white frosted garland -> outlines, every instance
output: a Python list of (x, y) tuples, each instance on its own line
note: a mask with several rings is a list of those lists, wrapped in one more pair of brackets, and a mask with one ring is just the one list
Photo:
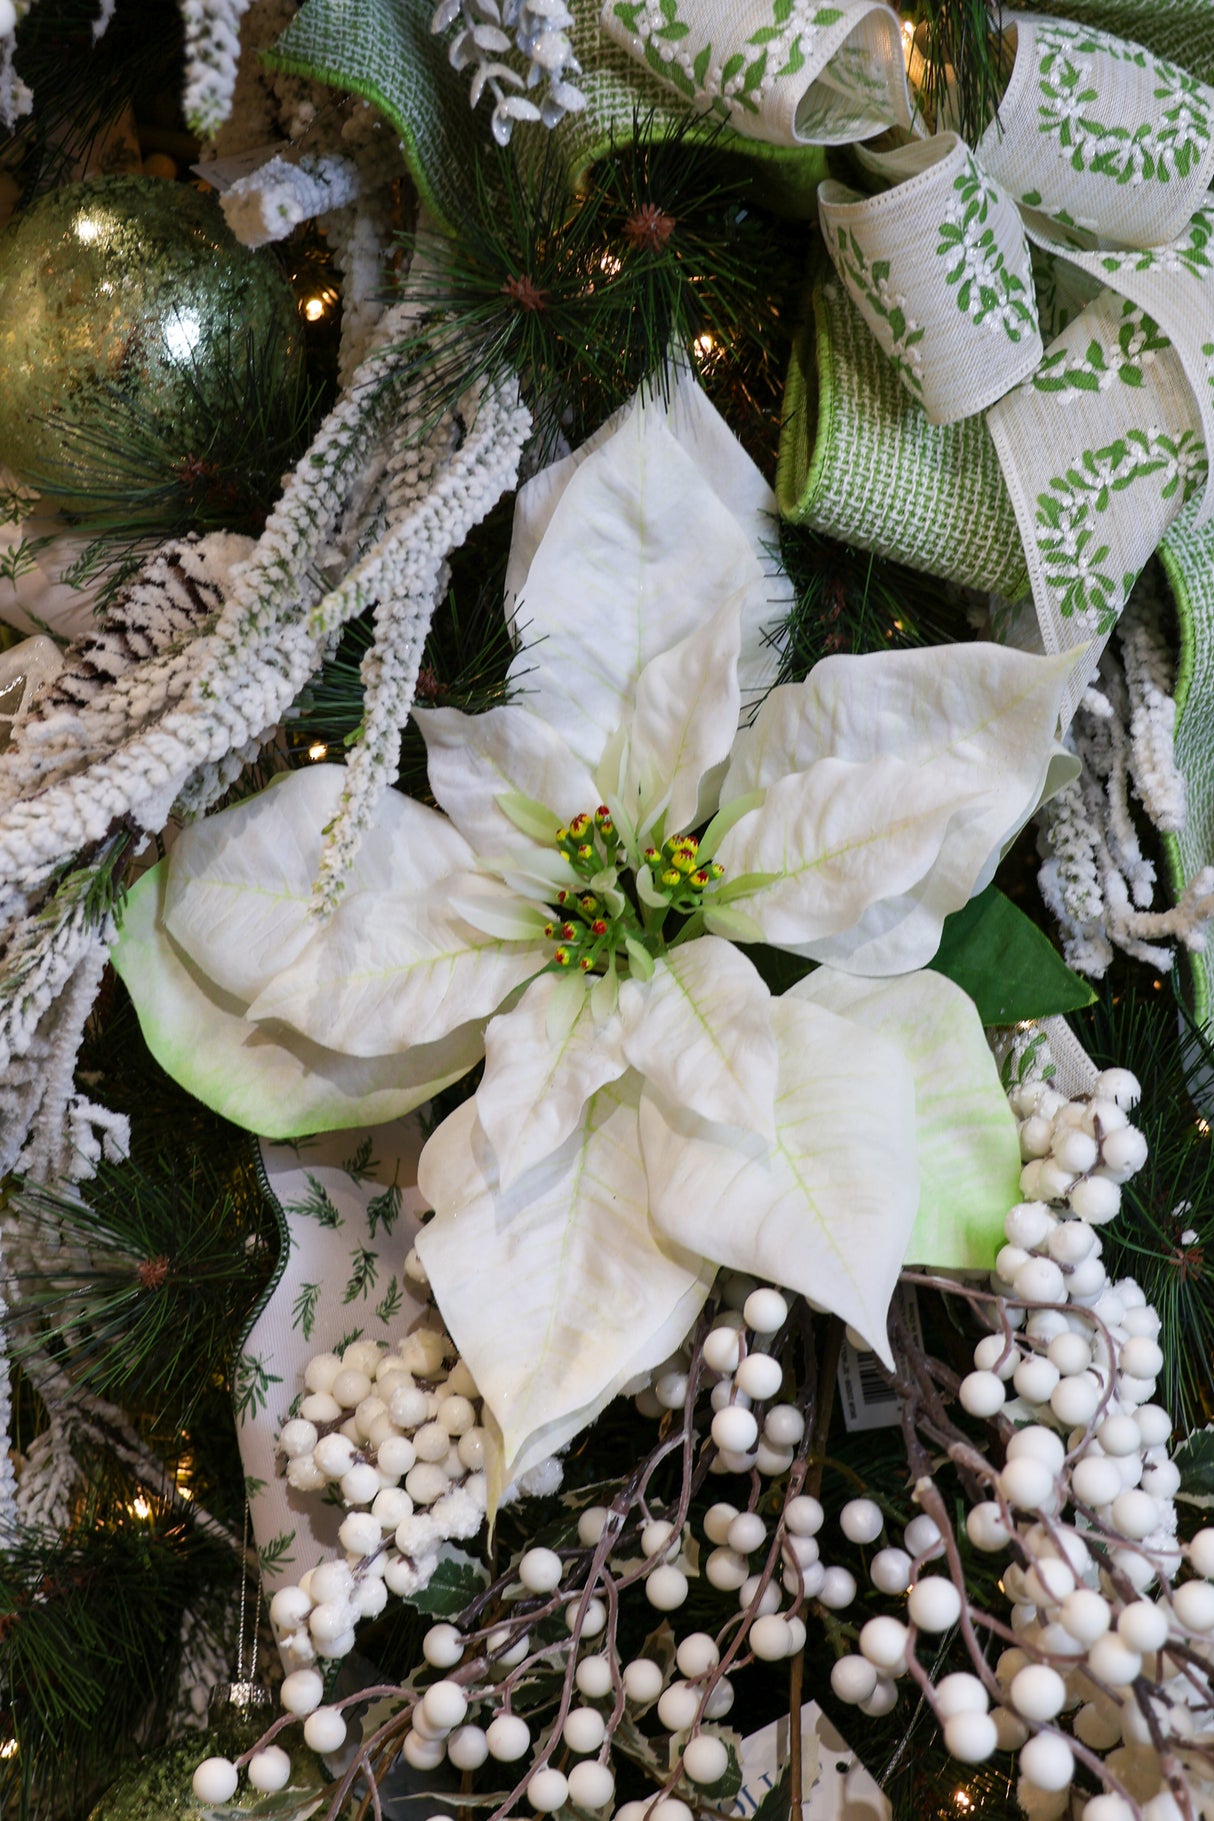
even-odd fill
[(251, 0), (179, 0), (185, 31), (186, 69), (183, 106), (188, 126), (199, 138), (210, 138), (229, 115), (235, 89), (240, 53), (240, 21)]
[(1184, 778), (1176, 766), (1174, 741), (1176, 717), (1174, 658), (1159, 628), (1158, 615), (1162, 603), (1156, 595), (1141, 589), (1135, 591), (1117, 629), (1130, 707), (1131, 767), (1136, 789), (1151, 823), (1162, 832), (1176, 832), (1184, 826), (1186, 803)]
[(95, 43), (103, 37), (109, 26), (116, 10), (117, 0), (98, 0), (98, 9), (92, 24), (92, 35)]
[[(100, 985), (114, 928), (111, 920), (94, 932), (93, 941), (80, 960), (66, 989), (59, 994), (46, 1021), (46, 1039), (38, 1043), (37, 1100), (15, 1168), (35, 1182), (77, 1181), (93, 1177), (103, 1156), (118, 1162), (129, 1153), (129, 1120), (100, 1108), (74, 1092), (74, 1072), (85, 1025)], [(18, 1136), (16, 1129), (4, 1137), (6, 1151)]]
[(1176, 771), (1171, 738), (1176, 708), (1170, 694), (1170, 661), (1148, 599), (1132, 614), (1121, 648), (1125, 669), (1118, 663), (1117, 648), (1105, 649), (1097, 684), (1086, 690), (1067, 737), (1081, 764), (1081, 775), (1044, 807), (1039, 817), (1041, 866), (1038, 877), (1043, 900), (1059, 922), (1065, 960), (1077, 971), (1095, 979), (1105, 975), (1117, 948), (1160, 972), (1172, 969), (1176, 942), (1192, 950), (1204, 949), (1206, 927), (1214, 914), (1214, 867), (1201, 870), (1170, 909), (1154, 910), (1155, 868), (1142, 852), (1130, 804), (1130, 783), (1157, 827), (1170, 828), (1183, 813), (1183, 781)]
[(58, 1535), (68, 1528), (83, 1474), (72, 1453), (68, 1429), (59, 1412), (52, 1411), (48, 1425), (32, 1442), (16, 1479), (14, 1519), (23, 1528), (43, 1531)]
[[(460, 447), (440, 458), (442, 443), (452, 437), (452, 425), (442, 423), (423, 449), (403, 448), (388, 496), (389, 533), (358, 571), (359, 588), (376, 599), (376, 637), (361, 667), (366, 691), (361, 740), (349, 758), (341, 807), (326, 840), (317, 892), (318, 905), (331, 910), (379, 798), (395, 778), (401, 733), (414, 697), (424, 644), (439, 592), (445, 560), (517, 479), (520, 453), (530, 429), (530, 417), (513, 384), (505, 394), (488, 390), (471, 403), (476, 413)], [(323, 621), (330, 608), (327, 601), (316, 610), (313, 621)]]
[(349, 158), (331, 153), (290, 161), (278, 154), (249, 174), (237, 180), (221, 198), (221, 209), (236, 239), (251, 249), (284, 239), (300, 222), (355, 202), (361, 188), (358, 166)]
[(277, 724), (319, 662), (318, 638), (305, 619), (321, 586), (313, 575), (313, 557), (337, 535), (347, 502), (394, 406), (392, 380), (398, 356), (389, 344), (412, 327), (415, 307), (407, 301), (388, 313), (377, 332), (378, 345), (361, 368), (354, 386), (340, 399), (288, 481), (250, 557), (233, 571), (231, 592), (211, 638), (206, 641), (189, 687), (162, 719), (80, 773), (8, 808), (0, 818), (0, 917), (11, 920), (46, 887), (55, 873), (126, 815), (151, 833), (160, 830), (172, 802), (198, 768), (215, 762)]
[(348, 384), (365, 354), (369, 341), (385, 309), (381, 299), (385, 275), (385, 264), (391, 244), (392, 224), (386, 196), (381, 192), (371, 192), (349, 206), (333, 210), (327, 217), (325, 227), (334, 263), (342, 278), (342, 309), (338, 376), (340, 385)]
[(166, 543), (143, 568), (96, 632), (67, 649), (64, 669), (0, 757), (0, 805), (13, 802), (112, 750), (159, 715), (184, 693), (204, 648), (196, 641), (220, 610), (232, 566), (252, 549), (251, 539), (214, 533), (200, 542)]
[[(16, 29), (0, 37), (0, 125), (10, 132), (18, 120), (31, 113), (33, 106), (33, 93), (16, 72), (13, 61), (17, 47)], [(18, 23), (28, 12), (35, 0), (14, 0)]]
[(6, 1321), (7, 1307), (3, 1292), (3, 1254), (0, 1250), (0, 1540), (12, 1533), (16, 1514), (16, 1479), (11, 1450), (12, 1409)]
[[(582, 73), (567, 32), (575, 18), (559, 0), (440, 0), (430, 20), (433, 33), (452, 32), (447, 58), (455, 70), (471, 71), (470, 104), (475, 109), (486, 92), (492, 97), (491, 132), (499, 145), (507, 145), (518, 122), (540, 123), (549, 128), (586, 105), (585, 95), (568, 78)], [(546, 82), (546, 93), (539, 106), (519, 91), (533, 91)], [(502, 58), (514, 54), (523, 63), (523, 75)]]

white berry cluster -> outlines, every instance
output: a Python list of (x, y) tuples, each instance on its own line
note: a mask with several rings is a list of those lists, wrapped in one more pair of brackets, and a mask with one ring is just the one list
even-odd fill
[[(1009, 1622), (975, 1611), (966, 1596), (962, 1559), (945, 1500), (925, 1473), (915, 1491), (925, 1510), (907, 1532), (906, 1551), (879, 1551), (869, 1569), (881, 1591), (906, 1593), (905, 1613), (873, 1617), (859, 1630), (859, 1651), (836, 1664), (834, 1683), (840, 1698), (864, 1701), (875, 1678), (913, 1677), (937, 1713), (949, 1751), (964, 1763), (979, 1763), (998, 1750), (1018, 1753), (1020, 1805), (1038, 1821), (1073, 1811), (1085, 1821), (1181, 1821), (1201, 1786), (1214, 1795), (1206, 1757), (1214, 1743), (1214, 1530), (1202, 1530), (1187, 1547), (1177, 1541), (1178, 1470), (1168, 1456), (1171, 1417), (1152, 1400), (1162, 1365), (1159, 1318), (1133, 1277), (1112, 1283), (1103, 1269), (1098, 1228), (1118, 1212), (1122, 1185), (1146, 1161), (1146, 1142), (1125, 1115), (1139, 1097), (1138, 1083), (1123, 1069), (1100, 1074), (1091, 1094), (1068, 1100), (1040, 1081), (1013, 1091), (1029, 1199), (1010, 1210), (992, 1284), (995, 1328), (974, 1347), (974, 1370), (960, 1381), (957, 1398), (969, 1415), (989, 1420), (1003, 1444), (1003, 1466), (960, 1443), (949, 1451), (979, 1490), (964, 1523), (973, 1548), (1009, 1557), (1000, 1585), (1011, 1603)], [(932, 1639), (960, 1623), (975, 1671), (951, 1673), (933, 1685), (915, 1650), (920, 1632)], [(1071, 1799), (1077, 1771), (1099, 1786), (1100, 1794)]]
[[(440, 0), (430, 20), (433, 33), (453, 31), (447, 56), (456, 70), (472, 69), (471, 104), (475, 109), (486, 89), (495, 101), (490, 126), (497, 144), (508, 145), (515, 123), (541, 123), (550, 129), (568, 114), (583, 110), (587, 98), (569, 78), (582, 73), (568, 34), (576, 20), (564, 0)], [(515, 51), (525, 63), (526, 73), (523, 77), (502, 57)], [(547, 91), (539, 104), (517, 91), (536, 89), (544, 81)]]
[[(390, 1593), (408, 1598), (428, 1586), (445, 1540), (468, 1540), (480, 1531), (486, 1510), (485, 1433), (476, 1385), (446, 1332), (438, 1326), (416, 1329), (393, 1350), (372, 1341), (355, 1341), (339, 1355), (321, 1352), (308, 1363), (299, 1413), (285, 1424), (278, 1439), (289, 1485), (304, 1493), (336, 1486), (348, 1511), (338, 1533), (346, 1559), (326, 1562), (276, 1592), (269, 1611), (285, 1657), (296, 1666), (349, 1653), (358, 1619), (381, 1613)], [(522, 1490), (553, 1491), (560, 1482), (560, 1466), (550, 1460), (533, 1469)]]

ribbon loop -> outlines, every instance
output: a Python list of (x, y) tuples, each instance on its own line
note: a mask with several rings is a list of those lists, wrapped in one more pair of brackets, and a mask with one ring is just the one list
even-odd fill
[(1106, 289), (1074, 319), (1049, 348), (1038, 371), (986, 414), (1020, 528), (1043, 641), (1049, 653), (1087, 647), (1067, 696), (1072, 714), (1100, 650), (1122, 610), (1134, 581), (1168, 528), (1206, 478), (1206, 449), (1195, 426), (1192, 399), (1182, 363), (1170, 343), (1135, 305)]
[(1015, 13), (1004, 16), (1016, 32), (1016, 62), (998, 115), (978, 144), (981, 164), (1025, 206), (1039, 211), (1080, 238), (1091, 233), (1122, 246), (1145, 247), (1172, 242), (1197, 208), (1214, 172), (1214, 91), (1185, 71), (1136, 44), (1075, 22)]
[(945, 133), (882, 155), (862, 155), (865, 164), (895, 185), (877, 196), (864, 197), (835, 180), (820, 184), (819, 200), (824, 240), (842, 281), (904, 385), (933, 424), (953, 423), (984, 409), (1033, 372), (1042, 354), (1028, 244), (1016, 205), (983, 171), (958, 135)]
[(779, 144), (842, 144), (873, 137), (892, 125), (911, 126), (899, 17), (884, 0), (835, 0), (834, 4), (789, 0), (606, 0), (601, 21), (607, 34), (694, 105), (723, 113), (733, 128), (747, 137)]

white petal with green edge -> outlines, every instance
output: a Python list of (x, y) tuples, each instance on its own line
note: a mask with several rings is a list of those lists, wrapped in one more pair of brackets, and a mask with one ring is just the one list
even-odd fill
[(974, 767), (997, 767), (1013, 773), (1024, 798), (1039, 789), (1050, 755), (1060, 704), (1075, 656), (1041, 657), (986, 641), (913, 651), (831, 656), (818, 663), (804, 683), (781, 686), (770, 693), (752, 724), (740, 732), (723, 788), (724, 800), (746, 794), (827, 757), (860, 762), (891, 755), (917, 765), (930, 765), (947, 756)]
[(620, 990), (620, 1011), (624, 1024), (623, 1052), (661, 1098), (710, 1122), (743, 1128), (767, 1139), (774, 1137), (774, 1105), (777, 1077), (777, 1053), (771, 1018), (771, 994), (751, 962), (730, 942), (706, 936), (676, 948), (657, 961), (652, 981), (627, 981)]
[[(864, 764), (827, 759), (771, 785), (761, 805), (744, 816), (721, 840), (716, 857), (725, 869), (721, 902), (752, 921), (758, 938), (805, 956), (872, 973), (904, 972), (928, 962), (937, 948), (944, 915), (966, 901), (991, 851), (980, 819), (998, 780), (940, 766), (924, 769), (883, 756)], [(713, 895), (703, 905), (706, 927), (733, 936), (737, 928), (719, 916)], [(918, 909), (924, 896), (923, 914), (910, 918), (909, 903)]]
[[(165, 914), (173, 938), (221, 989), (248, 1000), (308, 946), (319, 925), (310, 908), (326, 827), (338, 809), (347, 774), (341, 766), (314, 765), (288, 775), (257, 796), (187, 827), (172, 847)], [(457, 831), (428, 809), (397, 793), (381, 793), (368, 836), (355, 859), (344, 890), (347, 899), (368, 890), (423, 888), (446, 872), (471, 864), (469, 849)]]
[[(316, 1041), (352, 1055), (374, 1055), (436, 1041), (461, 1025), (490, 1018), (509, 994), (546, 964), (550, 945), (543, 942), (502, 940), (463, 920), (438, 892), (424, 898), (390, 893), (365, 893), (340, 904), (303, 953), (250, 1003), (250, 1019), (282, 1021)], [(503, 908), (517, 906), (514, 895), (499, 887)], [(478, 880), (477, 892), (487, 896), (494, 882)]]
[[(635, 1371), (640, 1357), (657, 1364), (675, 1311), (683, 1320), (706, 1295), (714, 1273), (656, 1236), (649, 1218), (646, 1178), (638, 1155), (635, 1077), (626, 1076), (589, 1100), (578, 1127), (562, 1147), (502, 1194), (489, 1190), (453, 1211), (436, 1198), (437, 1211), (418, 1236), (417, 1247), (445, 1323), (501, 1430), (506, 1474), (539, 1433), (546, 1453), (568, 1441)], [(432, 1175), (421, 1171), (423, 1193), (434, 1196)]]
[(506, 854), (526, 853), (536, 845), (537, 837), (525, 833), (502, 809), (497, 799), (514, 792), (552, 811), (551, 846), (558, 827), (580, 812), (592, 812), (600, 801), (591, 771), (544, 720), (520, 704), (508, 704), (474, 716), (451, 709), (413, 711), (427, 747), (429, 780), (436, 799), (480, 856), (491, 860)]
[(354, 1058), (287, 1032), (262, 1030), (246, 1021), (244, 1002), (219, 990), (170, 939), (162, 916), (167, 863), (143, 876), (130, 892), (112, 958), (132, 997), (149, 1050), (166, 1072), (196, 1098), (233, 1123), (267, 1137), (286, 1139), (324, 1130), (385, 1122), (411, 1111), (473, 1068), (482, 1051), (481, 1025), (465, 1026), (438, 1043), (417, 1045), (406, 1053)]
[(920, 1177), (920, 1204), (906, 1258), (938, 1268), (987, 1268), (1003, 1239), (1003, 1222), (1008, 1209), (1019, 1199), (1020, 1156), (1016, 1128), (977, 1010), (967, 994), (952, 982), (930, 970), (875, 982), (822, 967), (790, 989), (789, 996), (814, 1002), (897, 1043), (912, 1070), (915, 1084), (915, 1128)]
[(713, 813), (721, 774), (735, 735), (741, 700), (737, 677), (741, 611), (737, 598), (727, 601), (708, 623), (650, 661), (637, 680), (633, 712), (628, 727), (627, 767), (622, 795), (624, 814), (645, 845), (657, 824), (663, 836), (695, 827)]
[(621, 1047), (622, 1024), (618, 1012), (599, 1023), (592, 1014), (588, 981), (581, 977), (544, 975), (533, 981), (514, 1010), (491, 1019), (485, 1034), (485, 1071), (474, 1098), (480, 1123), (492, 1146), (501, 1188), (508, 1189), (521, 1174), (562, 1145), (578, 1123), (587, 1100), (600, 1088), (622, 1075), (627, 1065)]
[(527, 621), (528, 571), (568, 483), (589, 457), (622, 431), (639, 411), (661, 413), (675, 439), (699, 471), (702, 483), (714, 494), (719, 509), (734, 518), (750, 544), (756, 565), (744, 596), (739, 676), (744, 705), (759, 701), (774, 683), (779, 667), (779, 648), (771, 634), (784, 623), (793, 602), (793, 589), (775, 554), (778, 543), (777, 503), (769, 485), (706, 396), (693, 371), (680, 364), (667, 373), (657, 388), (636, 395), (581, 447), (525, 484), (518, 494), (506, 584), (507, 609), (511, 614), (520, 595), (524, 601), (523, 621)]
[(555, 508), (529, 570), (517, 613), (525, 645), (509, 675), (528, 691), (529, 708), (549, 723), (589, 765), (596, 765), (609, 739), (631, 713), (634, 686), (646, 663), (713, 617), (724, 601), (768, 587), (746, 535), (703, 480), (698, 468), (671, 433), (661, 411), (638, 408), (574, 473)]
[(771, 1011), (779, 1058), (775, 1145), (744, 1135), (724, 1133), (686, 1113), (673, 1111), (648, 1092), (642, 1096), (639, 1123), (654, 1222), (675, 1245), (695, 1247), (719, 1264), (755, 1274), (804, 1294), (812, 1303), (847, 1320), (888, 1364), (887, 1309), (913, 1228), (918, 1199), (913, 1085), (908, 1065), (896, 1044), (830, 1012), (786, 996), (772, 1000)]

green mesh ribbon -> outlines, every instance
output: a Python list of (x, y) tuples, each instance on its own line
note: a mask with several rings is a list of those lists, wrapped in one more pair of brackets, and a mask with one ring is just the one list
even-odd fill
[(452, 70), (447, 60), (445, 40), (430, 33), (431, 0), (308, 0), (265, 59), (272, 68), (338, 87), (367, 99), (389, 119), (401, 138), (402, 151), (423, 203), (440, 224), (450, 226), (466, 209), (467, 175), (476, 135), (489, 133), (487, 120), (476, 121), (468, 105), (468, 78)]
[[(1186, 785), (1186, 814), (1182, 830), (1162, 837), (1174, 893), (1177, 897), (1200, 870), (1214, 862), (1214, 524), (1197, 531), (1176, 525), (1166, 533), (1158, 552), (1173, 595), (1178, 617), (1180, 640), (1176, 698), (1177, 712), (1175, 738), (1176, 761)], [(1214, 1003), (1214, 950), (1189, 952), (1194, 1014), (1207, 1032)]]
[(1180, 65), (1207, 82), (1214, 82), (1214, 9), (1209, 0), (1044, 0), (1030, 0), (1031, 9), (1092, 26), (1142, 45), (1164, 59)]
[(903, 385), (843, 287), (832, 279), (814, 284), (811, 312), (794, 352), (788, 379), (777, 476), (777, 493), (781, 515), (916, 569), (1016, 600), (1027, 588), (1027, 575), (1015, 517), (992, 441), (981, 416), (942, 426), (933, 426)]
[[(434, 0), (308, 0), (266, 59), (271, 67), (358, 94), (378, 107), (400, 135), (404, 157), (422, 200), (437, 222), (451, 231), (466, 211), (471, 160), (476, 146), (490, 143), (487, 105), (474, 113), (470, 106), (468, 72), (454, 72), (447, 62), (447, 36), (430, 33)], [(583, 74), (574, 79), (587, 97), (587, 109), (562, 121), (552, 136), (572, 189), (583, 187), (594, 164), (611, 149), (631, 142), (639, 124), (651, 121), (658, 134), (684, 126), (688, 114), (664, 84), (608, 39), (598, 26), (599, 0), (573, 0), (574, 25), (570, 34)], [(825, 152), (820, 148), (763, 145), (706, 120), (702, 130), (720, 150), (744, 160), (762, 179), (764, 205), (793, 215), (814, 214), (817, 184), (826, 174)], [(549, 134), (540, 126), (517, 127), (511, 144), (523, 167), (541, 160)]]

